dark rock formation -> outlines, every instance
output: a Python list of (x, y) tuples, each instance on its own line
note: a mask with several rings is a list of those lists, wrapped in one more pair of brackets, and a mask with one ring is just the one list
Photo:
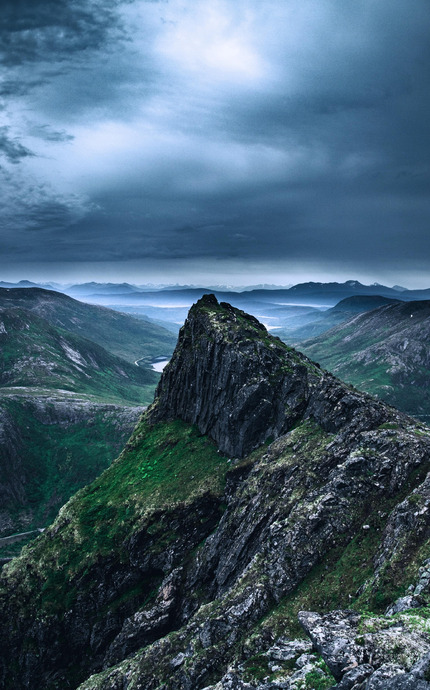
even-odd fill
[(413, 617), (406, 615), (398, 617), (365, 618), (355, 611), (335, 611), (322, 616), (316, 613), (304, 612), (299, 613), (299, 620), (312, 641), (315, 649), (322, 655), (336, 680), (340, 681), (337, 687), (343, 690), (388, 690), (392, 688), (406, 690), (418, 687), (423, 690), (430, 688), (430, 643), (426, 626), (424, 620), (418, 618), (419, 624)]
[[(420, 689), (427, 680), (424, 659), (429, 649), (425, 609), (417, 608), (418, 625), (404, 611), (392, 617), (379, 614), (408, 592), (427, 603), (429, 522), (427, 476), (430, 464), (430, 430), (402, 414), (346, 386), (267, 333), (261, 325), (237, 310), (208, 296), (193, 307), (157, 393), (156, 401), (116, 462), (91, 485), (77, 494), (62, 510), (57, 520), (22, 556), (3, 568), (0, 593), (1, 645), (0, 687), (5, 690), (75, 688), (86, 690), (254, 690), (327, 688), (337, 681), (354, 690), (386, 688), (388, 682), (400, 683), (413, 674)], [(309, 612), (300, 616), (314, 647), (293, 640), (298, 634), (296, 615), (300, 608)], [(226, 458), (178, 417), (210, 435), (225, 452), (242, 460)], [(377, 611), (378, 617), (361, 617), (359, 607)], [(271, 445), (260, 445), (273, 435)]]
[(206, 295), (190, 309), (189, 316), (179, 335), (178, 345), (170, 362), (164, 371), (156, 392), (155, 403), (149, 411), (148, 419), (152, 422), (177, 418), (197, 425), (200, 431), (214, 439), (221, 451), (236, 457), (242, 457), (270, 438), (275, 438), (290, 429), (301, 419), (312, 418), (329, 432), (351, 424), (350, 431), (377, 426), (387, 419), (386, 409), (371, 399), (349, 389), (333, 377), (323, 372), (306, 357), (276, 338), (270, 336), (262, 324), (252, 317), (226, 303), (219, 304), (213, 295)]

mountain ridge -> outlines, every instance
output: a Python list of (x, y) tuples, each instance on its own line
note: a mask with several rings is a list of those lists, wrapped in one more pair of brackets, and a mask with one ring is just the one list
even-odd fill
[(150, 322), (111, 310), (103, 306), (87, 304), (60, 292), (38, 288), (0, 288), (0, 306), (4, 307), (25, 308), (48, 321), (54, 326), (67, 330), (76, 335), (92, 340), (114, 354), (134, 363), (138, 359), (146, 358), (149, 362), (152, 357), (164, 354), (168, 355), (172, 352), (176, 338), (167, 330)]
[(300, 343), (305, 352), (320, 362), (335, 374), (364, 390), (376, 395), (410, 414), (428, 416), (430, 412), (430, 404), (429, 393), (430, 381), (428, 372), (430, 364), (428, 349), (428, 340), (430, 336), (430, 300), (388, 304), (375, 310), (359, 314), (318, 336)]
[[(119, 458), (104, 473), (67, 503), (52, 526), (3, 570), (0, 580), (1, 641), (3, 652), (0, 673), (2, 688), (78, 688), (82, 690), (166, 690), (308, 688), (317, 676), (320, 689), (329, 687), (349, 673), (315, 632), (319, 618), (303, 618), (313, 642), (304, 647), (297, 621), (298, 610), (328, 612), (334, 609), (355, 607), (357, 626), (365, 609), (378, 626), (382, 612), (412, 586), (417, 590), (421, 564), (429, 557), (429, 506), (430, 430), (402, 413), (347, 386), (279, 342), (260, 325), (231, 306), (206, 298), (192, 309), (170, 367), (162, 377), (153, 407), (139, 424)], [(246, 395), (267, 378), (266, 362), (279, 347), (280, 369), (287, 360), (290, 370), (281, 372), (279, 393), (288, 392), (288, 382), (301, 381), (305, 399), (284, 410), (287, 426), (274, 427), (278, 438), (261, 440), (274, 428), (269, 414), (249, 445), (256, 449), (236, 462), (222, 454), (213, 441), (181, 418), (183, 402), (181, 391), (172, 389), (175, 370), (186, 364), (188, 372), (202, 372), (193, 404), (196, 408), (205, 390), (209, 400), (216, 399), (220, 361), (240, 348), (248, 362), (247, 376), (241, 380), (242, 365), (231, 359), (230, 376), (238, 375), (239, 388)], [(403, 664), (394, 667), (394, 645), (379, 648), (378, 657), (363, 670), (363, 655), (354, 664), (374, 682), (384, 665), (407, 679), (430, 646), (425, 636), (425, 609), (417, 609), (421, 627), (411, 636), (396, 637)], [(414, 605), (428, 602), (428, 589), (423, 584)], [(361, 632), (352, 641), (351, 653), (357, 656)], [(226, 445), (233, 443), (234, 427), (225, 436)], [(301, 668), (299, 659), (306, 648), (309, 653)], [(209, 433), (218, 434), (212, 419)], [(177, 389), (183, 388), (185, 379), (178, 379)], [(251, 411), (259, 406), (251, 396)], [(367, 631), (361, 649), (367, 650)], [(296, 650), (288, 657), (289, 644)]]
[(72, 391), (120, 399), (132, 403), (144, 403), (141, 396), (146, 396), (145, 387), (155, 385), (158, 377), (154, 371), (134, 366), (125, 360), (110, 353), (97, 343), (54, 326), (29, 310), (17, 308), (7, 309), (0, 307), (0, 343), (2, 350), (2, 356), (0, 362), (0, 393), (2, 387), (24, 387), (35, 386), (54, 389), (61, 388)]
[(284, 327), (279, 330), (279, 334), (285, 342), (294, 343), (298, 345), (308, 339), (316, 337), (322, 333), (326, 332), (337, 325), (346, 321), (355, 314), (373, 310), (379, 307), (400, 302), (400, 300), (388, 297), (384, 297), (379, 295), (354, 295), (349, 297), (345, 297), (332, 307), (316, 315), (314, 319), (308, 319), (306, 324), (299, 326), (293, 326), (288, 329)]

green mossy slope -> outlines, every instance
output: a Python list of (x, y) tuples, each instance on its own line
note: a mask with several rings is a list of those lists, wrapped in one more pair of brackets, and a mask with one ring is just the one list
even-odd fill
[[(158, 532), (157, 522), (151, 522), (151, 516), (164, 510), (172, 510), (179, 505), (190, 503), (198, 497), (206, 494), (221, 495), (230, 461), (218, 453), (214, 444), (187, 424), (178, 421), (149, 428), (143, 420), (138, 426), (122, 454), (100, 477), (77, 493), (62, 509), (57, 519), (49, 529), (3, 570), (3, 584), (17, 583), (13, 596), (18, 604), (26, 600), (39, 616), (48, 613), (64, 611), (65, 602), (71, 606), (79, 579), (90, 572), (92, 567), (102, 559), (112, 557), (127, 562), (127, 541), (145, 524), (152, 533)], [(164, 531), (164, 539), (169, 538)]]
[[(10, 427), (5, 430), (5, 437), (0, 447), (0, 463), (1, 477), (0, 488), (2, 523), (1, 533), (6, 534), (43, 527), (51, 523), (64, 503), (83, 486), (91, 481), (109, 466), (123, 448), (144, 408), (109, 405), (82, 398), (50, 396), (47, 390), (43, 395), (32, 397), (14, 395), (0, 396), (0, 420), (8, 419), (13, 427), (14, 444)], [(0, 556), (17, 555), (17, 545), (12, 553), (6, 546)]]

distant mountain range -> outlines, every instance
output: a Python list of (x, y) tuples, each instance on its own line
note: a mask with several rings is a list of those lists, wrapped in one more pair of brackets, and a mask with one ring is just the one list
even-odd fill
[[(293, 334), (298, 339), (315, 335), (340, 320), (333, 315), (325, 321), (320, 319), (322, 312), (334, 306), (342, 300), (352, 297), (380, 297), (404, 301), (430, 298), (430, 288), (425, 290), (409, 290), (400, 286), (388, 287), (377, 283), (367, 286), (353, 279), (343, 283), (333, 282), (328, 283), (308, 282), (289, 287), (277, 287), (272, 285), (252, 286), (235, 289), (220, 287), (209, 288), (183, 285), (158, 286), (91, 282), (65, 286), (46, 284), (39, 286), (46, 290), (65, 293), (84, 302), (107, 307), (145, 321), (147, 332), (149, 323), (166, 328), (170, 333), (172, 339), (165, 344), (172, 349), (177, 331), (184, 322), (189, 308), (206, 293), (213, 292), (219, 301), (225, 301), (257, 317), (271, 330), (278, 329), (281, 337), (294, 337), (292, 332), (318, 320), (320, 324), (308, 332)], [(4, 287), (21, 289), (35, 284), (25, 281), (15, 284), (0, 283)], [(97, 342), (104, 345), (104, 335), (99, 333)], [(113, 353), (128, 357), (125, 351), (118, 349)], [(157, 355), (158, 343), (156, 348), (151, 350), (148, 355)], [(81, 329), (81, 334), (96, 339), (85, 332), (86, 326)], [(154, 342), (154, 332), (149, 339)]]
[(161, 300), (171, 297), (177, 299), (184, 297), (199, 299), (201, 295), (210, 292), (226, 298), (230, 295), (235, 299), (273, 301), (284, 298), (291, 302), (304, 299), (313, 302), (322, 300), (321, 304), (332, 306), (342, 299), (356, 295), (379, 295), (396, 299), (411, 300), (430, 298), (430, 289), (410, 290), (398, 285), (390, 287), (377, 283), (370, 285), (365, 285), (356, 280), (349, 280), (343, 283), (333, 282), (324, 283), (320, 282), (307, 282), (288, 287), (277, 287), (273, 285), (265, 285), (244, 287), (235, 289), (213, 286), (207, 287), (180, 285), (171, 286), (135, 285), (127, 283), (101, 283), (93, 282), (62, 286), (57, 283), (48, 283), (40, 284), (23, 280), (17, 283), (11, 283), (0, 281), (0, 287), (15, 288), (41, 287), (47, 289), (60, 291), (71, 296), (88, 298), (127, 297), (131, 299), (148, 301), (157, 297)]
[(428, 421), (430, 417), (430, 301), (395, 302), (364, 313), (357, 314), (331, 329), (315, 337), (297, 344), (300, 350), (345, 381), (351, 383), (358, 388), (376, 395), (404, 411)]
[(235, 300), (274, 302), (280, 299), (288, 302), (295, 303), (304, 301), (311, 304), (319, 303), (332, 306), (342, 299), (356, 295), (378, 295), (397, 299), (410, 300), (430, 298), (430, 288), (422, 290), (409, 290), (399, 286), (389, 287), (376, 283), (368, 286), (354, 280), (350, 280), (343, 283), (332, 282), (328, 283), (308, 282), (296, 285), (289, 288), (260, 288), (245, 290), (241, 292), (212, 288), (181, 286), (163, 288), (158, 290), (146, 290), (127, 284), (100, 284), (94, 283), (78, 286), (73, 286), (65, 290), (66, 294), (78, 293), (83, 296), (94, 296), (98, 295), (113, 296), (126, 294), (132, 299), (147, 301), (157, 298), (162, 301), (168, 298), (179, 300), (185, 296), (195, 301), (208, 292), (213, 292), (217, 297), (226, 301)]
[(99, 285), (94, 283), (81, 286), (72, 286), (64, 291), (68, 294), (79, 294), (88, 298), (112, 298), (117, 297), (135, 301), (145, 303), (150, 303), (154, 300), (160, 304), (168, 300), (175, 302), (184, 301), (185, 298), (194, 302), (206, 293), (211, 292), (219, 299), (232, 302), (233, 301), (275, 303), (280, 300), (287, 303), (295, 303), (318, 304), (322, 306), (332, 306), (342, 299), (356, 295), (378, 295), (398, 299), (408, 300), (430, 298), (430, 289), (420, 290), (407, 290), (397, 286), (392, 288), (375, 283), (369, 287), (353, 280), (342, 283), (322, 283), (310, 282), (297, 285), (290, 288), (257, 289), (245, 290), (241, 292), (187, 286), (154, 290), (142, 290), (126, 284), (118, 285), (113, 284)]

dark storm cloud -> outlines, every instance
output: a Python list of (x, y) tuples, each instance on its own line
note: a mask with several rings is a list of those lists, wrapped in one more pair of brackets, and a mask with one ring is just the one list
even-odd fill
[(78, 53), (104, 45), (113, 28), (118, 26), (114, 10), (119, 3), (114, 1), (80, 0), (3, 0), (0, 22), (0, 55), (2, 64), (9, 67), (39, 60), (70, 60), (70, 53)]
[(42, 85), (46, 82), (43, 80), (32, 80), (30, 79), (24, 83), (16, 80), (4, 80), (0, 85), (0, 98), (6, 98), (27, 95), (30, 91)]
[(428, 124), (430, 105), (430, 16), (426, 0), (406, 4), (401, 0), (346, 2), (342, 0), (239, 0), (155, 2), (151, 0), (125, 2), (30, 0), (5, 4), (0, 21), (0, 56), (8, 72), (0, 90), (10, 123), (0, 130), (0, 150), (14, 169), (28, 165), (27, 178), (2, 177), (10, 199), (7, 227), (18, 217), (22, 227), (50, 233), (49, 245), (27, 243), (28, 256), (36, 260), (102, 261), (211, 259), (215, 261), (313, 263), (321, 266), (382, 269), (386, 263), (420, 265), (430, 253), (429, 219), (430, 151)]
[(0, 128), (0, 155), (3, 155), (10, 163), (17, 164), (23, 159), (29, 157), (34, 156), (34, 153), (14, 139), (10, 137), (9, 128), (10, 127), (4, 126)]
[(73, 135), (69, 134), (63, 130), (61, 131), (57, 131), (52, 129), (47, 125), (35, 125), (29, 130), (32, 136), (38, 137), (46, 141), (57, 142), (68, 142), (73, 141), (75, 137)]

